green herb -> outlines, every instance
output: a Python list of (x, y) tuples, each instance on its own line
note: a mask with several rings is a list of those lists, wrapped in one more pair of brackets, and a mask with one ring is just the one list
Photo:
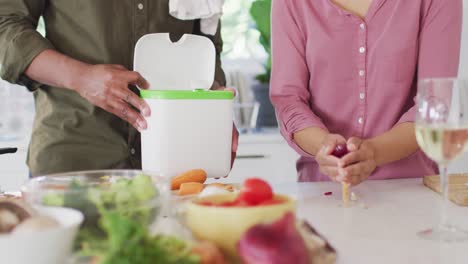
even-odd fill
[(101, 219), (102, 226), (107, 235), (106, 241), (100, 241), (101, 246), (90, 248), (85, 254), (93, 256), (97, 256), (100, 260), (100, 264), (130, 264), (134, 263), (145, 264), (161, 263), (172, 264), (196, 264), (200, 262), (199, 257), (190, 253), (190, 246), (185, 242), (174, 237), (164, 236), (150, 236), (149, 231), (146, 227), (135, 222), (130, 219), (118, 214), (114, 212), (105, 212), (101, 211), (102, 218)]

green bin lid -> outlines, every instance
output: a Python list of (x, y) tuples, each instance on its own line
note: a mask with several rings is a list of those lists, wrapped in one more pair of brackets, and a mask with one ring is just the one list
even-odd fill
[(205, 90), (202, 89), (198, 89), (194, 90), (140, 90), (140, 94), (143, 99), (152, 99), (175, 100), (232, 100), (234, 97), (234, 93), (230, 91)]

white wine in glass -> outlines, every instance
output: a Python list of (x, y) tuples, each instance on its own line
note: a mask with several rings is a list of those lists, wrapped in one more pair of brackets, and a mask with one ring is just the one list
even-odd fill
[(421, 148), (426, 154), (431, 159), (439, 164), (447, 164), (464, 153), (464, 149), (468, 146), (466, 142), (466, 138), (468, 134), (468, 128), (458, 128), (434, 126), (416, 125), (416, 135), (418, 143)]
[(450, 242), (468, 240), (468, 232), (450, 224), (447, 212), (449, 204), (449, 190), (447, 168), (451, 161), (462, 155), (468, 147), (468, 82), (464, 80), (454, 79), (426, 79), (420, 81), (418, 87), (417, 103), (418, 109), (416, 120), (416, 137), (419, 145), (423, 152), (431, 159), (438, 164), (439, 168), (442, 195), (443, 200), (440, 212), (440, 221), (439, 226), (433, 228), (419, 233), (421, 237), (432, 240), (441, 240)]

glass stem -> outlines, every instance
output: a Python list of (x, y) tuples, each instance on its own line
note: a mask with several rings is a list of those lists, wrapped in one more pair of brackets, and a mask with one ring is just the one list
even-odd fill
[(448, 180), (447, 165), (443, 164), (439, 166), (440, 176), (441, 192), (443, 200), (441, 205), (440, 220), (440, 226), (443, 228), (447, 228), (449, 227), (448, 218), (449, 196), (449, 187)]

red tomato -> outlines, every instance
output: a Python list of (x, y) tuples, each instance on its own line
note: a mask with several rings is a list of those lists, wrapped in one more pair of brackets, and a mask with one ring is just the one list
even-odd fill
[(255, 178), (250, 178), (245, 181), (239, 195), (238, 200), (247, 202), (250, 205), (257, 205), (265, 201), (273, 199), (273, 192), (271, 186), (265, 181), (261, 179)]

